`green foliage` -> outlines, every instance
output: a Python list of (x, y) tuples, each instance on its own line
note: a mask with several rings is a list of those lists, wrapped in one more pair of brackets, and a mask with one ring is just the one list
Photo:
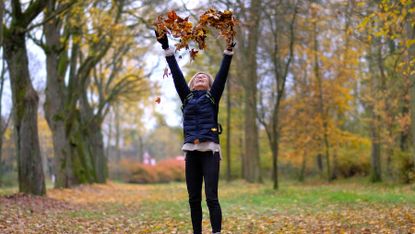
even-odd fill
[(352, 146), (348, 146), (348, 147), (341, 150), (339, 155), (338, 162), (338, 169), (339, 175), (345, 178), (356, 176), (365, 176), (369, 175), (370, 171), (370, 157), (369, 159), (370, 152), (369, 150), (354, 148)]
[(415, 167), (413, 155), (411, 152), (406, 152), (398, 150), (396, 152), (395, 150), (393, 157), (394, 161), (393, 165), (396, 170), (394, 170), (397, 175), (397, 177), (401, 182), (406, 183), (411, 183), (415, 182)]
[(340, 175), (344, 177), (345, 178), (356, 176), (366, 176), (369, 174), (370, 170), (370, 165), (368, 161), (363, 162), (359, 162), (355, 160), (352, 160), (346, 159), (344, 160), (340, 160), (338, 163), (338, 168)]
[(1, 177), (1, 182), (0, 187), (6, 187), (17, 186), (17, 171), (13, 170), (9, 170), (7, 171), (3, 171)]

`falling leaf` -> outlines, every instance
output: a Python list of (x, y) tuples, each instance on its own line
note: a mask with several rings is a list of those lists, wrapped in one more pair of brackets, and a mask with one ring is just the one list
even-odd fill
[(169, 74), (169, 70), (166, 66), (166, 68), (164, 68), (163, 78), (163, 80), (165, 76), (166, 77), (168, 78), (170, 73)]
[(161, 99), (160, 97), (156, 97), (155, 101), (158, 105), (159, 103), (160, 105)]
[(198, 52), (197, 50), (192, 49), (190, 52), (190, 56), (192, 60), (194, 60)]

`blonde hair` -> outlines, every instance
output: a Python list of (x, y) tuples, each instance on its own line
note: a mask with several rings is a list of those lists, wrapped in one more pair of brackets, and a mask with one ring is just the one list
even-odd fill
[(210, 89), (212, 85), (214, 80), (212, 76), (213, 75), (208, 74), (210, 73), (202, 72), (197, 72), (190, 80), (188, 83), (188, 88), (189, 86), (190, 90), (193, 90), (193, 82), (196, 76), (200, 74), (202, 74), (206, 75), (209, 79), (209, 89)]

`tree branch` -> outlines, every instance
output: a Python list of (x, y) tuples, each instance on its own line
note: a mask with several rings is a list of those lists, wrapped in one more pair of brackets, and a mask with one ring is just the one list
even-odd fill
[(26, 29), (27, 32), (30, 31), (35, 28), (44, 24), (48, 22), (54, 18), (62, 14), (63, 14), (73, 6), (77, 1), (75, 0), (72, 1), (66, 4), (62, 5), (52, 14), (48, 15), (42, 22), (32, 25)]
[[(31, 3), (26, 10), (18, 19), (21, 23), (18, 25), (26, 29), (29, 24), (41, 13), (46, 6), (47, 4), (47, 0), (38, 0), (36, 1)], [(21, 3), (18, 3), (19, 7), (19, 8), (21, 12), (20, 4)], [(18, 2), (20, 1), (13, 1), (14, 4), (14, 2)]]

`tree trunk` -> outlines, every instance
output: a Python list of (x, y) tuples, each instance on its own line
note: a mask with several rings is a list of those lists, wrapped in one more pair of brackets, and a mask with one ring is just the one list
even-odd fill
[[(4, 15), (4, 1), (2, 0), (0, 0), (0, 26), (1, 24), (0, 31), (0, 47), (3, 47), (3, 25), (4, 19), (3, 21)], [(2, 60), (4, 59), (2, 55)], [(1, 68), (4, 69), (4, 66)]]
[[(112, 132), (113, 120), (114, 116), (113, 113), (111, 113), (108, 120), (108, 127), (107, 144), (105, 150), (106, 150), (105, 154), (108, 159), (110, 158), (110, 153), (111, 148)], [(113, 161), (113, 159), (115, 158), (111, 157)]]
[(299, 177), (299, 181), (302, 182), (303, 182), (305, 178), (306, 164), (306, 151), (305, 149), (303, 153), (301, 168)]
[(231, 179), (231, 84), (230, 75), (228, 75), (228, 80), (226, 86), (226, 92), (227, 90), (226, 97), (227, 97), (226, 106), (227, 117), (226, 122), (226, 159), (227, 163), (226, 172), (226, 180), (229, 182)]
[[(407, 63), (409, 67), (408, 71), (411, 71), (408, 77), (411, 85), (410, 92), (411, 98), (410, 102), (411, 116), (411, 126), (412, 134), (414, 137), (412, 137), (412, 147), (414, 147), (415, 148), (415, 84), (414, 86), (415, 78), (415, 73), (413, 72), (415, 69), (415, 45), (413, 42), (409, 48), (408, 47), (407, 59)], [(408, 40), (415, 40), (415, 25), (411, 25), (411, 21), (407, 20), (405, 27), (406, 35), (408, 36)], [(414, 171), (415, 169), (415, 150), (414, 148), (412, 155), (413, 153), (413, 159)], [(413, 17), (413, 13), (410, 14), (410, 16)], [(412, 6), (412, 8), (414, 4), (413, 2)]]
[(107, 163), (107, 158), (105, 157), (104, 150), (103, 138), (101, 128), (101, 124), (98, 119), (97, 121), (93, 121), (85, 127), (89, 128), (89, 144), (93, 158), (96, 176), (96, 182), (101, 183), (105, 183), (108, 174)]
[[(400, 150), (404, 152), (407, 152), (409, 149), (409, 131), (403, 130), (402, 130), (400, 134), (400, 138), (399, 140), (400, 146)], [(406, 91), (404, 95), (402, 95), (403, 102), (402, 100), (401, 116), (406, 116), (411, 113), (409, 113), (409, 109), (410, 103), (408, 99), (406, 98), (407, 94)], [(415, 111), (415, 106), (413, 107), (414, 109), (412, 110)], [(413, 125), (415, 122), (412, 122)], [(413, 118), (412, 121), (414, 121)], [(415, 112), (411, 112), (413, 113)], [(415, 130), (414, 128), (413, 130)], [(415, 95), (415, 92), (414, 93)]]
[[(81, 95), (83, 95), (86, 90), (87, 85), (84, 84), (85, 78), (91, 69), (92, 64), (86, 65), (78, 62), (81, 53), (80, 44), (73, 42), (70, 54), (71, 54), (69, 70), (69, 81), (67, 87), (67, 97), (65, 100), (65, 114), (64, 118), (65, 124), (65, 132), (70, 145), (70, 153), (72, 160), (72, 170), (74, 177), (75, 184), (90, 183), (96, 182), (97, 178), (95, 170), (93, 156), (88, 141), (90, 134), (87, 127), (85, 127), (85, 117), (86, 111), (80, 110), (79, 106), (82, 106)], [(81, 29), (77, 26), (72, 28), (70, 33), (74, 37), (82, 35)]]
[[(378, 182), (382, 180), (381, 175), (380, 154), (380, 147), (378, 130), (377, 129), (376, 124), (372, 124), (370, 131), (371, 135), (372, 146), (371, 157), (371, 181), (374, 182)], [(375, 121), (378, 120), (375, 116), (375, 115), (372, 111), (372, 118), (375, 118)]]
[(108, 172), (107, 167), (107, 161), (104, 152), (104, 148), (102, 132), (101, 126), (103, 121), (104, 117), (98, 116), (94, 114), (93, 109), (90, 105), (87, 96), (87, 91), (88, 81), (86, 85), (82, 90), (82, 93), (80, 99), (81, 118), (82, 128), (88, 137), (85, 143), (92, 158), (96, 181), (95, 182), (101, 183), (105, 183)]
[(4, 48), (5, 56), (8, 66), (12, 91), (12, 98), (14, 110), (14, 125), (17, 137), (16, 141), (18, 173), (19, 191), (25, 193), (29, 193), (39, 195), (46, 195), (45, 181), (43, 173), (38, 135), (37, 116), (39, 98), (37, 93), (32, 86), (28, 65), (28, 59), (25, 41), (26, 37), (25, 33), (19, 28), (11, 28), (6, 34), (4, 38)]
[[(388, 91), (387, 79), (388, 79), (385, 69), (384, 60), (383, 58), (382, 45), (380, 41), (378, 44), (376, 56), (377, 56), (377, 65), (379, 70), (380, 76), (380, 90), (383, 94), (381, 98), (384, 104), (383, 113), (384, 111), (384, 116), (379, 118), (381, 122), (379, 126), (383, 126), (383, 127), (387, 132), (386, 137), (390, 139), (394, 139), (394, 132), (393, 134), (394, 123), (392, 120), (395, 114), (390, 112), (391, 106), (390, 95)], [(386, 171), (389, 177), (393, 176), (392, 175), (392, 168), (391, 168), (393, 149), (394, 146), (389, 144), (383, 144), (383, 148), (386, 155)], [(394, 73), (388, 75), (390, 76), (394, 76)], [(379, 140), (381, 140), (381, 136), (379, 136)], [(393, 55), (393, 48), (391, 52)]]
[(337, 151), (338, 147), (339, 147), (337, 143), (333, 148), (333, 166), (332, 170), (331, 177), (330, 179), (333, 180), (337, 179), (338, 175), (338, 166)]
[(118, 107), (119, 106), (114, 106), (113, 111), (114, 109), (115, 121), (115, 150), (116, 160), (118, 163), (121, 157), (120, 144), (121, 133), (120, 126), (120, 111)]
[(84, 127), (81, 122), (81, 113), (77, 110), (73, 110), (72, 114), (70, 119), (66, 120), (71, 125), (66, 127), (66, 129), (70, 129), (67, 134), (70, 144), (70, 154), (72, 158), (72, 169), (74, 176), (74, 184), (92, 183), (97, 181), (93, 158), (88, 142), (89, 137), (89, 133)]
[[(70, 154), (72, 158), (72, 170), (74, 175), (75, 183), (79, 184), (96, 182), (96, 174), (94, 168), (94, 164), (89, 146), (88, 145), (89, 132), (84, 129), (81, 112), (78, 107), (79, 99), (79, 93), (82, 93), (81, 89), (85, 89), (80, 83), (80, 78), (77, 73), (78, 63), (78, 57), (80, 53), (80, 45), (77, 43), (73, 43), (70, 54), (71, 54), (69, 70), (69, 80), (67, 88), (67, 94), (68, 96), (65, 100), (65, 110), (67, 113), (65, 116), (65, 132), (70, 144)], [(76, 27), (72, 29), (71, 35), (75, 36), (81, 36), (80, 28)]]
[[(373, 48), (374, 44), (370, 45), (369, 58), (368, 56), (369, 62), (369, 71), (371, 75), (369, 83), (370, 94), (376, 98), (369, 104), (369, 109), (371, 121), (370, 126), (370, 133), (372, 146), (371, 155), (371, 182), (378, 182), (382, 180), (381, 175), (381, 165), (380, 158), (381, 149), (379, 131), (379, 124), (381, 120), (379, 115), (376, 110), (377, 93), (378, 89), (377, 80), (378, 78), (374, 69), (375, 67), (375, 61)], [(377, 47), (379, 42), (377, 39), (377, 41)]]
[(319, 48), (317, 34), (318, 33), (317, 26), (317, 22), (315, 13), (313, 10), (313, 14), (312, 18), (314, 19), (313, 24), (313, 29), (314, 51), (314, 71), (316, 79), (317, 79), (319, 91), (319, 112), (322, 120), (323, 128), (323, 134), (324, 152), (326, 160), (327, 168), (327, 177), (328, 181), (331, 181), (331, 176), (332, 176), (331, 172), (329, 148), (328, 131), (328, 126), (326, 113), (324, 105), (323, 91), (322, 80), (320, 73), (319, 57), (318, 52), (319, 54)]
[[(241, 160), (241, 177), (244, 178), (245, 172), (245, 167), (246, 163), (245, 162), (246, 158), (243, 150), (241, 150), (240, 158)], [(244, 140), (242, 136), (242, 134), (239, 139), (239, 143), (240, 149), (242, 149), (244, 145), (244, 143), (243, 145)]]
[(257, 83), (257, 53), (259, 28), (261, 9), (261, 1), (251, 1), (250, 16), (251, 20), (248, 35), (247, 49), (246, 59), (246, 64), (245, 68), (247, 69), (244, 79), (245, 103), (245, 158), (244, 162), (245, 162), (244, 178), (249, 182), (262, 182), (260, 171), (259, 144), (258, 143), (258, 131), (256, 119), (257, 115), (257, 91), (256, 87)]
[[(278, 168), (278, 164), (279, 146), (279, 133), (277, 132), (274, 133), (273, 154), (273, 189), (277, 190), (279, 187)], [(277, 122), (276, 125), (278, 122), (277, 120)]]
[[(3, 166), (2, 156), (3, 146), (4, 132), (6, 128), (5, 129), (5, 124), (1, 115), (0, 116), (0, 187), (2, 186), (2, 182)], [(2, 93), (0, 91), (0, 97), (2, 97)], [(1, 107), (0, 109), (0, 114), (1, 112)]]
[(319, 171), (321, 176), (323, 175), (323, 169), (324, 171), (323, 164), (323, 158), (321, 153), (318, 153), (316, 156), (316, 161), (317, 167)]
[[(45, 92), (46, 96), (44, 107), (46, 119), (52, 133), (54, 153), (53, 163), (56, 181), (55, 182), (55, 188), (67, 188), (76, 184), (72, 170), (72, 166), (69, 142), (66, 134), (65, 133), (65, 126), (64, 117), (65, 113), (64, 104), (67, 93), (64, 78), (67, 67), (67, 60), (66, 51), (61, 49), (63, 46), (60, 41), (61, 36), (60, 33), (61, 28), (60, 26), (61, 22), (58, 18), (54, 18), (44, 25), (44, 30), (46, 42), (45, 46), (47, 75), (47, 84)], [(52, 14), (56, 11), (55, 0), (48, 0), (48, 9), (45, 14), (48, 16)]]
[[(3, 55), (1, 56), (2, 60), (2, 69), (0, 73), (0, 123), (0, 173), (0, 188), (2, 184), (2, 156), (3, 136), (3, 121), (1, 113), (2, 113), (2, 104), (1, 100), (3, 96), (4, 81), (5, 67), (4, 57)], [(3, 46), (3, 25), (4, 5), (4, 1), (0, 0), (0, 48), (4, 47)]]

